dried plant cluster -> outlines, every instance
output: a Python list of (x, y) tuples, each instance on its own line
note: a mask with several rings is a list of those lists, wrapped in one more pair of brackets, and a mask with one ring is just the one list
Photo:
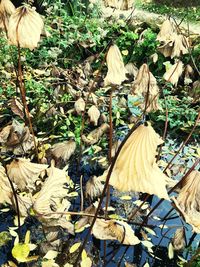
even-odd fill
[(165, 57), (172, 57), (170, 58), (179, 57), (187, 53), (188, 53), (189, 44), (188, 39), (188, 38), (178, 32), (176, 25), (170, 20), (165, 20), (160, 29), (160, 31), (157, 37), (157, 39), (160, 43), (159, 50)]

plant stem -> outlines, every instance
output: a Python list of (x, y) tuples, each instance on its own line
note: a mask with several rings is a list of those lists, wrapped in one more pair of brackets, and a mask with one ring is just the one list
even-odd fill
[(39, 162), (39, 159), (37, 145), (35, 136), (32, 124), (28, 107), (26, 99), (26, 93), (23, 78), (23, 73), (21, 63), (21, 56), (20, 45), (18, 45), (18, 66), (19, 84), (21, 97), (25, 112), (28, 122), (30, 130), (31, 133), (33, 138), (35, 150), (37, 159), (38, 159)]

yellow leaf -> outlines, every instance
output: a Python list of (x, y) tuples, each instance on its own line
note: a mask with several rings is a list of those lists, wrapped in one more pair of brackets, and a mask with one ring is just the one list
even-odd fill
[(77, 242), (79, 243), (75, 243), (70, 249), (69, 252), (72, 253), (73, 253), (80, 247), (81, 243), (82, 242)]
[(148, 248), (152, 248), (153, 246), (152, 242), (145, 240), (140, 242), (144, 245), (144, 246)]
[(111, 214), (110, 216), (109, 214), (109, 218), (114, 219), (119, 219), (119, 215), (115, 214)]
[(82, 255), (82, 261), (83, 261), (87, 258), (87, 254), (85, 250), (83, 250)]
[(82, 267), (91, 267), (92, 266), (92, 262), (90, 258), (88, 257), (86, 257), (83, 261), (82, 259), (81, 266)]
[(29, 229), (26, 233), (25, 238), (25, 244), (28, 244), (30, 241), (30, 231)]
[(53, 250), (49, 250), (45, 255), (44, 258), (50, 260), (56, 258), (58, 254), (58, 252)]
[(123, 55), (127, 56), (129, 52), (127, 51), (129, 50), (123, 50), (122, 53)]
[(173, 259), (174, 257), (174, 249), (172, 243), (169, 243), (168, 250), (168, 255), (169, 259)]
[(30, 252), (29, 245), (27, 244), (23, 244), (19, 243), (15, 245), (12, 250), (12, 254), (15, 259), (19, 262), (26, 262), (29, 254)]
[(131, 200), (133, 198), (131, 196), (125, 195), (126, 196), (121, 196), (120, 199), (123, 200)]
[(78, 196), (78, 193), (74, 191), (75, 192), (72, 192), (66, 195), (69, 197), (74, 197)]
[(8, 261), (9, 266), (12, 267), (17, 267), (17, 266), (14, 262), (10, 261)]

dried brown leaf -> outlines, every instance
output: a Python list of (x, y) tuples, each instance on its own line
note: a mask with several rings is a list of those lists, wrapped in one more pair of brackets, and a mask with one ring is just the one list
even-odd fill
[[(115, 188), (121, 191), (133, 191), (146, 193), (150, 194), (154, 194), (161, 198), (169, 199), (166, 188), (167, 180), (168, 180), (166, 176), (159, 168), (156, 163), (156, 152), (157, 146), (163, 143), (162, 139), (159, 136), (150, 125), (146, 126), (140, 125), (131, 135), (123, 147), (116, 161), (110, 180), (110, 184)], [(105, 180), (106, 173), (103, 175)], [(159, 183), (159, 187), (157, 186)]]
[(96, 126), (97, 126), (100, 115), (100, 111), (98, 109), (95, 105), (93, 105), (89, 108), (88, 113), (88, 115), (90, 119), (90, 122), (94, 124)]
[(125, 222), (121, 221), (111, 220), (97, 219), (94, 225), (92, 230), (92, 234), (97, 238), (103, 240), (117, 240), (123, 244), (128, 245), (135, 245), (140, 243), (140, 241), (135, 235), (130, 225), (129, 225)]
[(15, 115), (18, 115), (22, 120), (24, 117), (23, 106), (20, 101), (15, 98), (12, 98), (10, 101), (10, 107), (12, 111)]
[(66, 162), (66, 160), (67, 162), (74, 153), (76, 148), (76, 142), (73, 140), (68, 140), (70, 141), (66, 141), (59, 143), (58, 143), (52, 146), (52, 148), (50, 150), (51, 154), (57, 159), (61, 159)]
[(184, 218), (187, 223), (191, 225), (196, 233), (200, 233), (200, 204), (199, 200), (200, 196), (200, 182), (199, 184), (200, 178), (200, 172), (195, 170), (194, 170), (187, 176), (182, 185), (182, 187), (176, 199), (175, 197), (172, 198), (178, 210), (180, 211)]
[(103, 187), (104, 187), (100, 180), (99, 181), (98, 177), (95, 176), (91, 178), (87, 181), (85, 190), (85, 194), (86, 198), (89, 198), (93, 200), (94, 199), (97, 197), (101, 196), (102, 190), (103, 192)]
[(48, 165), (41, 164), (31, 163), (29, 159), (19, 158), (18, 159), (14, 159), (10, 164), (6, 166), (7, 168), (7, 172), (9, 177), (17, 186), (21, 191), (31, 191), (35, 189), (35, 185), (34, 184), (43, 170), (47, 169)]
[(6, 204), (4, 203), (11, 204), (12, 193), (11, 186), (9, 182), (8, 178), (5, 172), (5, 169), (0, 164), (0, 204)]
[(75, 101), (74, 107), (77, 113), (78, 115), (79, 113), (79, 115), (83, 113), (85, 109), (85, 100), (84, 102), (83, 98), (80, 97), (76, 102)]
[(103, 124), (99, 127), (93, 131), (89, 134), (88, 134), (87, 138), (84, 134), (82, 137), (83, 142), (89, 145), (92, 145), (98, 142), (103, 135), (103, 134), (107, 132), (109, 128), (109, 125), (106, 123)]
[(8, 28), (8, 35), (9, 43), (16, 46), (20, 45), (20, 47), (27, 48), (31, 49), (32, 50), (37, 47), (38, 43), (40, 40), (40, 36), (44, 27), (44, 24), (42, 19), (40, 16), (34, 9), (27, 6), (22, 6), (18, 8), (17, 8), (14, 13), (10, 16)]
[(182, 61), (178, 60), (180, 61), (178, 61), (173, 65), (172, 65), (168, 71), (166, 71), (163, 77), (166, 81), (171, 83), (176, 86), (177, 86), (179, 79), (183, 72), (183, 65)]
[(127, 79), (126, 76), (127, 71), (124, 65), (122, 56), (120, 51), (117, 45), (113, 45), (109, 48), (106, 59), (108, 70), (107, 74), (104, 80), (104, 82), (105, 86), (110, 85), (119, 85), (124, 81)]
[(185, 248), (186, 244), (185, 239), (185, 235), (184, 228), (182, 227), (178, 229), (177, 229), (172, 239), (172, 242), (171, 240), (174, 250), (180, 251), (178, 250), (183, 250)]
[(160, 108), (158, 104), (159, 90), (156, 79), (150, 71), (148, 66), (147, 64), (143, 64), (140, 68), (137, 74), (135, 81), (133, 82), (132, 93), (135, 94), (139, 95), (143, 95), (146, 100), (147, 95), (148, 93), (147, 112), (154, 110), (155, 111), (159, 109)]

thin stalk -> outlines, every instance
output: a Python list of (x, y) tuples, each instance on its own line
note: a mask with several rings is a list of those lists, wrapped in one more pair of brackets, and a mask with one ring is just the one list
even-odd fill
[(20, 90), (21, 97), (25, 112), (28, 122), (31, 134), (32, 134), (34, 143), (35, 150), (37, 159), (39, 160), (37, 145), (33, 128), (32, 124), (28, 107), (26, 99), (26, 93), (23, 80), (23, 73), (21, 63), (21, 54), (20, 45), (18, 45), (18, 70)]
[[(115, 87), (113, 86), (112, 86), (110, 91), (109, 100), (109, 148), (108, 155), (109, 165), (111, 164), (112, 160), (112, 155), (113, 135), (113, 130), (112, 113), (112, 93)], [(107, 212), (109, 204), (110, 198), (110, 186), (108, 183), (106, 195), (105, 212), (105, 218), (106, 220), (108, 216)], [(106, 240), (104, 240), (104, 266), (106, 266)]]
[(84, 198), (83, 189), (83, 177), (81, 174), (80, 178), (80, 182), (81, 196), (81, 203), (80, 208), (81, 206), (81, 211), (83, 211)]

